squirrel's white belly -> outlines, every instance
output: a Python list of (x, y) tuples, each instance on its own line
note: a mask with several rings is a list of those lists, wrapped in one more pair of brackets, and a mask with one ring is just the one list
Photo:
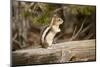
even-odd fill
[(58, 27), (54, 26), (53, 27), (53, 31), (50, 31), (46, 38), (46, 42), (48, 43), (48, 46), (51, 46), (53, 42), (53, 40), (55, 36), (59, 31), (60, 33), (60, 29)]
[(51, 46), (55, 35), (57, 34), (53, 32), (50, 32), (46, 38), (46, 42), (48, 43), (48, 46)]

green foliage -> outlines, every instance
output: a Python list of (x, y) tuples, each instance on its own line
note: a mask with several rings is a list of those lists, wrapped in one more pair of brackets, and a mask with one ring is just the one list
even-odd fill
[[(64, 5), (52, 4), (38, 3), (37, 3), (33, 6), (27, 9), (27, 6), (28, 8), (30, 4), (29, 3), (25, 3), (27, 4), (24, 4), (23, 9), (21, 9), (22, 11), (21, 15), (28, 18), (30, 20), (34, 23), (40, 24), (44, 25), (49, 23), (54, 10), (58, 9), (57, 8), (65, 7), (68, 9), (66, 9), (69, 13), (73, 14), (77, 14), (81, 13), (83, 15), (90, 15), (95, 11), (95, 7), (91, 6), (93, 7), (89, 6), (85, 6), (77, 5)], [(32, 12), (29, 12), (30, 9)], [(22, 3), (21, 7), (23, 5)], [(34, 13), (37, 12), (37, 14)], [(25, 10), (26, 9), (28, 10)]]
[(51, 19), (51, 15), (53, 10), (56, 10), (53, 8), (56, 8), (52, 5), (48, 4), (43, 4), (45, 5), (41, 4), (40, 5), (42, 9), (40, 10), (42, 10), (42, 14), (37, 16), (38, 17), (34, 17), (33, 19), (33, 23), (38, 23), (44, 25), (50, 24), (49, 23)]
[(86, 6), (82, 8), (79, 8), (80, 13), (82, 13), (84, 15), (91, 15), (95, 10), (95, 8), (94, 7)]
[(40, 16), (33, 18), (33, 22), (38, 23), (44, 25), (49, 23), (50, 22), (50, 18), (49, 14), (45, 13), (47, 14), (44, 14)]
[(91, 6), (83, 6), (77, 5), (79, 6), (75, 5), (69, 5), (69, 8), (72, 13), (76, 14), (80, 13), (84, 15), (90, 15), (95, 11), (95, 7)]

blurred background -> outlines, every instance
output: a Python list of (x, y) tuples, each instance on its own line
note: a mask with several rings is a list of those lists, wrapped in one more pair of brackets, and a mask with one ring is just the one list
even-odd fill
[(40, 42), (40, 36), (41, 30), (51, 22), (51, 19), (54, 14), (56, 14), (61, 17), (64, 21), (64, 22), (60, 27), (62, 31), (55, 36), (53, 44), (54, 43), (66, 42), (70, 41), (83, 40), (96, 39), (96, 6), (83, 5), (65, 4), (50, 3), (46, 3), (32, 2), (15, 1), (13, 0), (12, 9), (12, 20), (11, 24), (12, 34), (12, 49), (13, 51), (21, 49), (34, 48), (39, 48), (41, 47)]

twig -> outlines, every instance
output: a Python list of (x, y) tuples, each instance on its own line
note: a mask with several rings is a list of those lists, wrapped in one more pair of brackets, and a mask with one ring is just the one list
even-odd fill
[(77, 27), (76, 25), (72, 36), (72, 38), (75, 34), (77, 29)]
[(13, 38), (13, 42), (14, 42), (21, 48), (22, 48), (19, 41), (18, 41), (14, 39)]
[(16, 32), (12, 39), (13, 42), (17, 44), (21, 49), (22, 47), (20, 42), (16, 40), (16, 38), (18, 35)]
[(54, 43), (56, 43), (57, 39), (58, 39), (64, 35), (66, 33), (63, 33), (54, 38)]
[(16, 32), (15, 35), (14, 34), (13, 39), (17, 39), (16, 38), (18, 34)]
[(63, 8), (58, 8), (53, 11), (55, 14), (56, 12), (61, 10)]
[(93, 33), (90, 34), (86, 37), (83, 39), (88, 39), (92, 37), (93, 35)]
[(87, 18), (86, 17), (83, 21), (81, 26), (77, 33), (72, 37), (69, 39), (71, 40), (75, 39), (79, 34), (82, 30), (85, 22)]
[(39, 6), (43, 13), (45, 13), (45, 9), (41, 3), (37, 3), (38, 7)]
[(87, 31), (91, 26), (93, 24), (91, 24), (89, 25), (82, 30), (81, 33), (83, 33)]

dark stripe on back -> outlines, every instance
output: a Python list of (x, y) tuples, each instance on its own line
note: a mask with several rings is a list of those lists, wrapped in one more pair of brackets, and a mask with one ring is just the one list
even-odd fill
[[(42, 36), (47, 28), (50, 26), (48, 25), (46, 26), (41, 30), (40, 37), (40, 42), (42, 42), (42, 39), (41, 41), (42, 37)], [(44, 41), (46, 37), (50, 30), (50, 28), (45, 35), (44, 39)]]
[(51, 27), (47, 32), (44, 38), (45, 41), (46, 37), (51, 30)]

